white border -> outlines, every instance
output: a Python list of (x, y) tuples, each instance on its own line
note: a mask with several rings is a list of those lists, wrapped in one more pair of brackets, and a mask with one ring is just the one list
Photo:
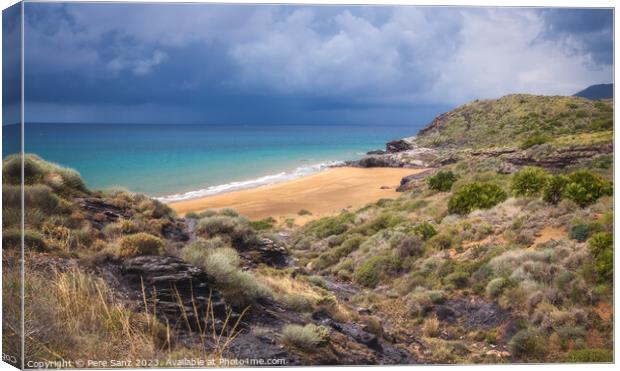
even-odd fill
[[(442, 1), (432, 0), (391, 0), (387, 1), (377, 0), (315, 0), (307, 1), (299, 0), (277, 1), (243, 0), (213, 1), (179, 0), (135, 0), (131, 2), (185, 3), (218, 3), (263, 4), (304, 4), (327, 5), (389, 5), (464, 6), (537, 7), (599, 7), (616, 8), (613, 0), (524, 0), (520, 1), (510, 0), (469, 0), (455, 1), (446, 0)], [(525, 368), (529, 370), (583, 370), (584, 365), (566, 364), (526, 365), (513, 365), (469, 365), (447, 366), (396, 366), (400, 368), (412, 369), (427, 368), (431, 367), (435, 370), (448, 370), (457, 367), (468, 369), (489, 369), (496, 366), (504, 370), (517, 370)], [(588, 364), (584, 367), (606, 370), (616, 369), (615, 365)], [(20, 1), (14, 0), (1, 0), (2, 10)], [(10, 365), (0, 362), (0, 371), (9, 370), (15, 370)], [(614, 241), (618, 239), (620, 227), (615, 223), (614, 228)], [(617, 189), (619, 184), (620, 176), (614, 169), (614, 181)], [(618, 151), (614, 151), (614, 164), (619, 164), (620, 157)], [(22, 59), (22, 120), (23, 116), (23, 57)], [(619, 257), (620, 253), (616, 253), (614, 262), (616, 269), (619, 265)], [(388, 370), (389, 366), (372, 366), (377, 370)], [(614, 62), (618, 60), (618, 52), (614, 43)], [(616, 341), (614, 353), (617, 361), (619, 348)], [(619, 115), (618, 110), (614, 110), (614, 119), (617, 123)], [(93, 1), (94, 2), (128, 2), (120, 0)], [(340, 367), (321, 367), (322, 370), (335, 370)], [(614, 27), (614, 40), (618, 39), (618, 29)], [(618, 330), (617, 321), (614, 321), (614, 337)], [(618, 287), (618, 275), (615, 275), (614, 288)], [(44, 0), (24, 0), (28, 2), (51, 2)], [(614, 210), (618, 204), (618, 197), (614, 196)], [(614, 309), (618, 304), (618, 298), (615, 294), (614, 301)], [(89, 2), (77, 0), (65, 0), (62, 2)], [(362, 369), (362, 366), (353, 366), (348, 369)], [(617, 88), (615, 83), (614, 88), (614, 96), (617, 96)], [(614, 84), (615, 80), (616, 63), (614, 64)], [(271, 369), (275, 370), (277, 368), (260, 368), (260, 370)], [(2, 56), (0, 37), (0, 61)], [(3, 74), (0, 68), (0, 81)], [(25, 37), (22, 32), (22, 44)], [(3, 96), (0, 91), (0, 101)], [(179, 369), (183, 370), (197, 370), (195, 369)], [(0, 27), (2, 21), (0, 16)]]

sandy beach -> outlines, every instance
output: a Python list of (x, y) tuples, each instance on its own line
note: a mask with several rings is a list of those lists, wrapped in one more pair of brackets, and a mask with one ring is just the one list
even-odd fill
[[(395, 190), (398, 186), (402, 177), (424, 171), (424, 169), (380, 168), (363, 168), (341, 167), (326, 170), (309, 176), (285, 182), (197, 199), (170, 203), (169, 206), (182, 215), (190, 211), (201, 211), (207, 209), (234, 208), (241, 214), (251, 219), (259, 219), (270, 216), (280, 219), (290, 217), (295, 218), (296, 224), (302, 224), (312, 219), (339, 212), (343, 209), (359, 207), (382, 198), (396, 198), (401, 194)], [(303, 209), (309, 210), (313, 215), (300, 217), (297, 213)]]

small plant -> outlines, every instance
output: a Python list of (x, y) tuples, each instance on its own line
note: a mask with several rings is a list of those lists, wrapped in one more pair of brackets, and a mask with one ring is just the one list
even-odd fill
[(418, 235), (424, 239), (422, 240), (427, 240), (437, 234), (437, 232), (433, 225), (428, 222), (422, 222), (424, 223), (417, 224), (413, 229), (414, 233)]
[(513, 336), (508, 345), (511, 352), (514, 356), (519, 357), (535, 356), (539, 355), (542, 351), (543, 346), (540, 336), (533, 331), (528, 329), (525, 329), (518, 332)]
[(254, 230), (247, 219), (241, 217), (228, 215), (216, 215), (218, 216), (207, 217), (200, 220), (197, 227), (198, 233), (212, 237), (218, 236), (229, 239), (235, 246), (244, 247), (251, 245), (256, 242), (257, 236)]
[(457, 288), (461, 288), (466, 287), (469, 281), (469, 274), (466, 272), (458, 271), (460, 272), (454, 272), (450, 274), (445, 277), (445, 282), (452, 285)]
[(546, 171), (540, 168), (533, 167), (524, 168), (524, 169), (513, 175), (512, 182), (512, 189), (516, 196), (534, 196), (540, 194), (547, 182), (549, 175)]
[(448, 205), (448, 212), (455, 214), (465, 215), (476, 209), (483, 209), (490, 208), (506, 200), (508, 196), (499, 186), (491, 183), (472, 183), (463, 186), (456, 191), (449, 200)]
[(553, 175), (548, 178), (547, 182), (543, 188), (543, 200), (549, 203), (554, 204), (559, 203), (562, 198), (566, 184), (568, 183), (568, 177), (561, 175)]
[(256, 221), (250, 221), (250, 225), (254, 230), (258, 231), (263, 230), (267, 230), (272, 229), (276, 221), (273, 217), (269, 217)]
[(572, 350), (568, 352), (565, 358), (566, 362), (577, 363), (604, 363), (613, 362), (613, 351), (609, 349), (598, 349), (586, 349)]
[(592, 236), (589, 241), (589, 248), (594, 258), (595, 265), (595, 269), (599, 277), (599, 281), (604, 282), (610, 282), (613, 277), (613, 235), (608, 232), (599, 232)]
[(548, 142), (549, 138), (548, 137), (538, 133), (536, 133), (526, 138), (521, 142), (520, 147), (522, 149), (528, 149), (536, 145), (540, 145)]
[(613, 186), (611, 182), (587, 170), (581, 170), (570, 174), (568, 177), (568, 182), (564, 189), (563, 196), (573, 201), (583, 207), (593, 203), (601, 197), (613, 195)]
[(120, 241), (118, 253), (118, 257), (130, 257), (140, 255), (156, 255), (162, 253), (164, 245), (163, 241), (157, 237), (147, 233), (142, 232), (123, 237)]
[(442, 170), (433, 176), (429, 177), (427, 181), (430, 189), (437, 190), (441, 192), (446, 192), (450, 190), (453, 184), (457, 180), (457, 176), (451, 171), (444, 171)]
[(384, 276), (395, 272), (400, 269), (400, 259), (393, 255), (379, 255), (368, 259), (359, 267), (355, 275), (355, 281), (366, 287), (373, 288), (381, 281)]
[(590, 226), (587, 225), (587, 224), (580, 223), (573, 225), (570, 229), (569, 236), (570, 238), (579, 242), (584, 242), (589, 238), (591, 231)]
[(427, 241), (427, 245), (431, 248), (437, 250), (444, 250), (452, 248), (455, 242), (453, 237), (445, 233), (436, 235)]
[(486, 291), (487, 295), (491, 298), (495, 298), (499, 296), (503, 291), (507, 285), (508, 283), (506, 279), (499, 277), (501, 278), (496, 278), (492, 280), (487, 284)]
[(433, 317), (426, 318), (422, 326), (422, 331), (425, 336), (430, 337), (437, 337), (440, 333), (440, 323), (438, 319), (434, 316), (431, 316)]
[(297, 214), (300, 216), (311, 215), (312, 215), (312, 211), (311, 213), (310, 211), (306, 209), (303, 209), (299, 210)]
[(329, 339), (329, 330), (323, 326), (317, 326), (313, 324), (308, 324), (304, 326), (290, 324), (283, 327), (282, 334), (284, 343), (307, 351), (311, 351), (322, 344), (326, 343)]

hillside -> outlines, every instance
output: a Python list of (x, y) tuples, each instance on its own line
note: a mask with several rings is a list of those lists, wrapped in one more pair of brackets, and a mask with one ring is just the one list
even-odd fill
[[(435, 118), (418, 136), (388, 143), (386, 153), (369, 155), (354, 166), (432, 167), (427, 171), (403, 178), (400, 198), (386, 199), (297, 226), (294, 220), (249, 220), (230, 209), (210, 210), (179, 217), (167, 206), (144, 196), (120, 190), (89, 191), (77, 172), (54, 165), (32, 154), (25, 157), (27, 306), (30, 360), (90, 358), (148, 358), (168, 367), (191, 357), (286, 359), (286, 365), (552, 362), (610, 362), (613, 344), (613, 134), (611, 101), (595, 102), (580, 98), (513, 95), (494, 100), (472, 102)], [(13, 329), (11, 319), (18, 312), (19, 180), (21, 158), (13, 155), (3, 160), (3, 229), (4, 295), (6, 328)], [(17, 337), (6, 331), (3, 343), (16, 345)], [(300, 209), (299, 216), (313, 212)]]
[(495, 100), (479, 100), (466, 104), (439, 116), (418, 133), (418, 145), (435, 147), (444, 146), (479, 148), (494, 146), (525, 145), (529, 142), (561, 142), (564, 138), (578, 134), (585, 134), (613, 129), (613, 106), (610, 101), (596, 102), (577, 97), (541, 96), (518, 94), (506, 96)]
[(597, 85), (593, 85), (575, 94), (575, 96), (581, 97), (593, 100), (608, 99), (613, 99), (613, 84), (599, 84)]

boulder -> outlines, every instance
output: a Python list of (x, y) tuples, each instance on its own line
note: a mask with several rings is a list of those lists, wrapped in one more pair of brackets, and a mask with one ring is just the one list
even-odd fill
[(391, 141), (387, 143), (386, 144), (386, 149), (387, 153), (393, 153), (405, 151), (409, 150), (413, 148), (413, 145), (408, 141), (404, 139), (400, 139), (398, 140)]

